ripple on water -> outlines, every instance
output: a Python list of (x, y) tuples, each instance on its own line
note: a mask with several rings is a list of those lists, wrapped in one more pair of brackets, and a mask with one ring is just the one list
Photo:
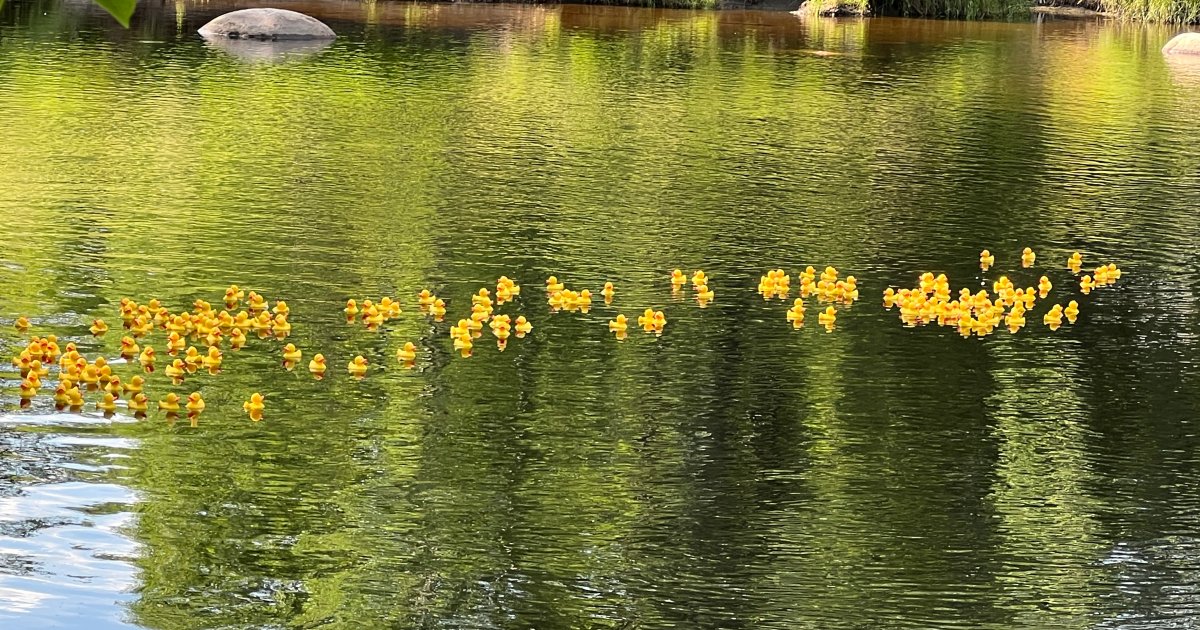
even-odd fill
[(126, 626), (124, 604), (132, 600), (137, 586), (135, 562), (140, 547), (129, 535), (135, 524), (134, 506), (139, 499), (130, 487), (109, 481), (121, 467), (111, 465), (111, 460), (124, 458), (138, 443), (133, 439), (76, 432), (108, 424), (107, 420), (67, 414), (39, 415), (0, 415), (0, 476), (16, 483), (0, 484), (0, 551), (0, 627), (27, 628), (56, 627), (106, 628)]

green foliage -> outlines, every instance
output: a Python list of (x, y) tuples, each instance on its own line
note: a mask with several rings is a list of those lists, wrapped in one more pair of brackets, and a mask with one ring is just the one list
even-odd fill
[(1195, 23), (1200, 22), (1200, 0), (1112, 0), (1103, 4), (1105, 10), (1126, 19), (1131, 19), (1172, 23)]
[(136, 0), (93, 0), (96, 4), (103, 8), (119, 22), (125, 27), (129, 27), (129, 21), (136, 7)]

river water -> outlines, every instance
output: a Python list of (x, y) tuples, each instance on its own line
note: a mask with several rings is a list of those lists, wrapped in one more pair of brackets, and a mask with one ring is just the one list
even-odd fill
[[(0, 371), (0, 626), (15, 628), (1169, 628), (1200, 624), (1200, 275), (1200, 71), (1158, 54), (1172, 29), (1093, 22), (973, 23), (898, 20), (801, 20), (785, 13), (668, 11), (609, 7), (358, 3), (283, 3), (326, 19), (342, 37), (322, 50), (221, 49), (193, 35), (206, 20), (235, 6), (219, 2), (143, 4), (128, 31), (85, 4), (7, 0), (0, 24), (0, 355), (15, 355), (31, 335), (57, 334), (89, 356), (117, 356), (121, 296), (187, 309), (199, 297), (217, 305), (230, 282), (291, 305), (295, 345), (331, 358), (327, 379), (279, 367), (279, 341), (256, 339), (226, 358), (222, 374), (189, 377), (180, 388), (150, 374), (149, 393), (201, 391), (209, 406), (194, 427), (188, 421), (56, 411), (48, 389), (23, 408), (15, 369)], [(1020, 332), (965, 339), (948, 327), (907, 328), (879, 302), (885, 286), (912, 286), (921, 271), (946, 272), (954, 287), (982, 288), (1004, 273), (1025, 287), (1045, 273), (1056, 287)], [(500, 353), (485, 335), (467, 360), (452, 351), (447, 327), (420, 314), (414, 295), (426, 286), (448, 300), (451, 322), (466, 315), (469, 295), (504, 273), (525, 286), (509, 313), (527, 315), (535, 330)], [(781, 266), (795, 276), (808, 264), (857, 276), (862, 296), (827, 333), (815, 320), (793, 331), (781, 301), (764, 302), (754, 289), (761, 274)], [(587, 313), (551, 312), (541, 286), (550, 273), (577, 289), (615, 282), (616, 299)], [(406, 311), (377, 332), (343, 322), (344, 300), (398, 296)], [(1082, 296), (1064, 262), (1071, 251), (1125, 271), (1118, 284)], [(613, 339), (604, 322), (651, 306), (666, 311), (665, 334)], [(672, 268), (705, 269), (717, 298), (704, 309), (667, 282)], [(1078, 299), (1080, 320), (1053, 333), (1041, 324), (1044, 305)], [(268, 395), (265, 421), (248, 422), (240, 405), (253, 390)], [(393, 353), (407, 340), (419, 345), (417, 369), (402, 370)], [(372, 362), (365, 380), (350, 379), (341, 367), (356, 353)], [(118, 328), (98, 339), (86, 330), (96, 316)], [(984, 275), (975, 260), (985, 246), (998, 257)], [(1034, 269), (1019, 266), (1023, 246), (1039, 253)], [(11, 325), (22, 314), (34, 324), (26, 334)], [(116, 363), (126, 381), (137, 366)]]

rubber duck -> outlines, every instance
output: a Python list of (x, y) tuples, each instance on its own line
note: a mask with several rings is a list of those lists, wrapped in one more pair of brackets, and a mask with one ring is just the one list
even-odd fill
[(887, 287), (883, 293), (883, 304), (885, 308), (890, 309), (895, 305), (896, 297), (896, 291), (891, 287)]
[(244, 292), (236, 285), (232, 285), (226, 289), (224, 296), (225, 304), (230, 308), (235, 308), (244, 296)]
[(287, 343), (283, 349), (283, 359), (287, 361), (300, 361), (302, 357), (302, 353), (293, 343)]
[(323, 375), (327, 368), (326, 360), (323, 354), (317, 353), (308, 364), (308, 368), (311, 373), (318, 375)]
[(1071, 300), (1065, 308), (1063, 312), (1069, 323), (1075, 323), (1079, 313), (1079, 306), (1076, 300)]
[(97, 383), (100, 385), (106, 385), (112, 378), (111, 366), (103, 365), (97, 369)]
[(203, 411), (206, 405), (199, 392), (194, 392), (189, 394), (185, 406), (190, 413), (197, 414)]
[(1062, 323), (1063, 313), (1063, 309), (1061, 305), (1055, 304), (1043, 317), (1044, 324), (1048, 325), (1052, 330), (1056, 330)]
[(380, 301), (379, 308), (385, 319), (395, 318), (402, 314), (400, 303), (385, 295)]
[(1053, 287), (1051, 282), (1048, 277), (1043, 275), (1039, 280), (1038, 286), (1037, 288), (1039, 297), (1044, 298), (1046, 297)]
[(986, 271), (995, 264), (995, 258), (988, 249), (983, 249), (979, 258), (980, 265), (983, 271)]
[(105, 392), (102, 397), (101, 400), (97, 401), (96, 405), (98, 409), (106, 412), (114, 412), (116, 409), (116, 398), (111, 392)]
[(462, 336), (454, 338), (453, 347), (457, 350), (459, 350), (464, 358), (469, 357), (473, 347), (473, 342), (469, 336), (463, 337)]
[(247, 307), (252, 314), (258, 311), (266, 311), (267, 305), (264, 297), (251, 290), (247, 297)]
[(377, 327), (383, 324), (384, 318), (382, 314), (376, 306), (373, 304), (363, 309), (362, 314), (362, 320), (367, 326), (372, 328)]
[(592, 301), (590, 292), (588, 289), (584, 289), (579, 292), (574, 301), (575, 307), (580, 309), (586, 312), (590, 306)]
[(60, 382), (57, 386), (53, 395), (55, 403), (58, 405), (66, 405), (69, 401), (69, 390), (72, 388), (68, 385)]
[(122, 383), (120, 377), (114, 375), (108, 383), (104, 387), (104, 391), (112, 393), (115, 396), (119, 397), (123, 389)]
[(615, 288), (613, 283), (609, 281), (606, 281), (602, 289), (601, 293), (606, 303), (611, 303), (612, 300), (615, 293)]
[(696, 270), (693, 275), (691, 279), (693, 286), (697, 288), (708, 284), (708, 279), (704, 271), (700, 270)]
[(1080, 284), (1080, 289), (1082, 293), (1086, 295), (1090, 293), (1095, 286), (1092, 276), (1088, 275), (1084, 275), (1081, 279)]
[(31, 326), (29, 321), (26, 317), (22, 316), (16, 319), (14, 323), (15, 328), (19, 331), (27, 330)]
[(220, 350), (216, 346), (212, 346), (207, 349), (207, 353), (202, 357), (201, 361), (202, 365), (210, 370), (219, 369), (222, 363), (223, 356)]
[(647, 308), (642, 315), (639, 316), (637, 320), (639, 326), (642, 326), (643, 329), (648, 332), (653, 330), (654, 326), (654, 313), (653, 309)]
[(149, 399), (144, 393), (138, 392), (127, 402), (130, 411), (142, 413), (148, 411)]
[(140, 353), (140, 348), (134, 339), (128, 336), (124, 336), (121, 341), (120, 352), (121, 356), (128, 358), (136, 356)]
[(1067, 268), (1074, 273), (1079, 273), (1082, 268), (1083, 262), (1082, 256), (1079, 252), (1075, 252), (1067, 259)]
[(628, 326), (626, 316), (622, 314), (617, 314), (614, 320), (610, 320), (608, 323), (609, 330), (613, 332), (623, 332), (627, 330)]
[(705, 284), (700, 284), (702, 285), (695, 286), (696, 296), (699, 301), (703, 303), (709, 302), (714, 299), (714, 292)]
[(1031, 248), (1025, 247), (1022, 252), (1021, 258), (1022, 262), (1022, 267), (1027, 268), (1032, 267), (1036, 259), (1036, 255)]
[(195, 346), (189, 346), (186, 351), (183, 358), (184, 363), (191, 366), (199, 366), (202, 362), (203, 358)]
[(265, 398), (262, 394), (255, 392), (250, 397), (243, 405), (243, 410), (248, 413), (252, 421), (258, 421), (262, 419), (262, 415), (265, 408)]
[(415, 362), (416, 358), (416, 345), (412, 342), (406, 342), (403, 347), (397, 350), (397, 359), (401, 362), (406, 364)]
[(180, 408), (180, 397), (173, 392), (166, 394), (166, 397), (158, 402), (158, 409), (169, 412), (177, 412)]
[(280, 313), (282, 314), (277, 314), (272, 322), (271, 328), (273, 333), (277, 335), (286, 335), (290, 332), (292, 328), (291, 324), (287, 321), (287, 315)]
[(681, 269), (673, 269), (671, 276), (671, 283), (674, 289), (678, 290), (687, 283), (687, 278)]
[(171, 332), (168, 337), (167, 340), (168, 353), (173, 355), (183, 350), (186, 346), (186, 340), (176, 332)]
[(836, 321), (836, 315), (837, 317), (836, 309), (832, 306), (828, 306), (825, 310), (818, 314), (818, 322), (827, 326), (833, 325)]
[(80, 378), (85, 384), (94, 385), (99, 382), (99, 368), (92, 364), (88, 364), (81, 369)]
[(792, 323), (794, 327), (798, 328), (803, 325), (805, 315), (804, 298), (795, 298), (792, 308), (789, 308), (786, 314), (786, 320)]
[(546, 292), (551, 293), (564, 290), (564, 286), (556, 277), (552, 275), (546, 281)]
[(67, 390), (68, 402), (68, 406), (74, 409), (81, 408), (84, 404), (84, 400), (82, 392), (77, 387), (73, 387)]
[(652, 321), (653, 329), (656, 333), (661, 335), (667, 322), (664, 312), (660, 310), (654, 312)]
[(237, 350), (241, 348), (246, 344), (247, 340), (244, 334), (240, 328), (233, 328), (230, 332), (229, 336), (230, 344), (232, 350)]
[(205, 337), (205, 342), (207, 347), (215, 347), (219, 346), (224, 335), (219, 328), (213, 328)]
[(272, 327), (273, 320), (269, 314), (265, 310), (260, 312), (250, 320), (250, 328), (253, 330), (263, 331), (268, 330)]
[(1108, 274), (1112, 281), (1120, 279), (1122, 275), (1121, 269), (1114, 263), (1109, 263), (1107, 267), (1108, 267)]
[(285, 300), (277, 300), (275, 305), (271, 311), (277, 315), (281, 314), (286, 316), (291, 312)]
[(186, 367), (182, 359), (175, 359), (171, 364), (166, 367), (164, 371), (167, 376), (173, 379), (182, 379), (186, 374)]
[(418, 295), (418, 303), (420, 307), (427, 308), (433, 305), (433, 304), (437, 298), (427, 289), (423, 289)]
[(348, 372), (352, 375), (361, 377), (366, 373), (368, 366), (367, 360), (363, 356), (359, 355), (347, 364)]
[(523, 315), (519, 315), (515, 320), (514, 329), (518, 338), (522, 338), (532, 331), (532, 325)]
[(32, 399), (37, 395), (38, 387), (40, 381), (27, 377), (20, 382), (20, 397), (23, 399)]
[(93, 322), (89, 330), (94, 336), (101, 336), (107, 332), (109, 328), (107, 324), (101, 319), (97, 318)]
[(134, 375), (124, 386), (124, 391), (128, 393), (134, 394), (142, 392), (144, 388), (145, 378), (139, 375)]

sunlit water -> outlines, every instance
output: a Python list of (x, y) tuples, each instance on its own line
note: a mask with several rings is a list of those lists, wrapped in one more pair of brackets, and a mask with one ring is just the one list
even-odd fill
[[(180, 388), (152, 375), (150, 393), (202, 391), (209, 407), (198, 423), (56, 412), (46, 393), (19, 409), (15, 370), (0, 374), (0, 624), (4, 627), (903, 628), (1192, 628), (1200, 618), (1200, 448), (1197, 385), (1200, 73), (1158, 54), (1171, 29), (1078, 22), (1003, 24), (898, 21), (802, 21), (788, 14), (368, 3), (288, 4), (325, 18), (342, 36), (323, 51), (230, 51), (204, 44), (193, 31), (232, 4), (146, 4), (128, 32), (88, 6), (6, 2), (0, 30), (0, 349), (10, 357), (25, 338), (10, 325), (18, 314), (90, 355), (116, 356), (120, 331), (95, 340), (86, 330), (94, 316), (115, 322), (118, 299), (157, 297), (177, 311), (234, 283), (291, 304), (295, 344), (331, 358), (327, 380), (279, 367), (279, 342), (257, 339), (227, 358), (221, 376), (191, 376)], [(962, 340), (951, 328), (906, 328), (878, 302), (884, 286), (911, 286), (921, 271), (948, 272), (956, 291), (1008, 273), (1024, 287), (1046, 272), (1058, 288), (1047, 303), (1081, 300), (1080, 322), (1050, 333), (1036, 308), (1025, 331)], [(418, 314), (414, 293), (427, 286), (449, 300), (451, 321), (466, 315), (468, 295), (506, 273), (525, 287), (507, 313), (528, 315), (535, 331), (500, 354), (485, 335), (469, 360), (452, 353), (446, 327)], [(764, 303), (753, 289), (765, 270), (813, 264), (857, 275), (864, 298), (839, 315), (836, 331), (789, 327), (783, 302)], [(576, 289), (617, 283), (614, 306), (552, 315), (539, 288), (552, 272)], [(347, 297), (399, 296), (407, 311), (378, 333), (346, 325), (339, 312)], [(1118, 285), (1080, 297), (1063, 263), (1071, 250), (1126, 271)], [(615, 341), (603, 324), (619, 310), (632, 317), (651, 305), (667, 312), (666, 334)], [(717, 300), (706, 309), (671, 293), (666, 274), (673, 268), (707, 270)], [(249, 423), (240, 405), (253, 390), (268, 395), (267, 420)], [(409, 339), (420, 346), (418, 370), (400, 370), (393, 352)], [(349, 379), (341, 366), (360, 352), (373, 363), (365, 381)], [(985, 246), (997, 254), (997, 269), (982, 276), (974, 260)], [(1039, 252), (1036, 270), (1020, 270), (1016, 256), (1026, 244)]]

